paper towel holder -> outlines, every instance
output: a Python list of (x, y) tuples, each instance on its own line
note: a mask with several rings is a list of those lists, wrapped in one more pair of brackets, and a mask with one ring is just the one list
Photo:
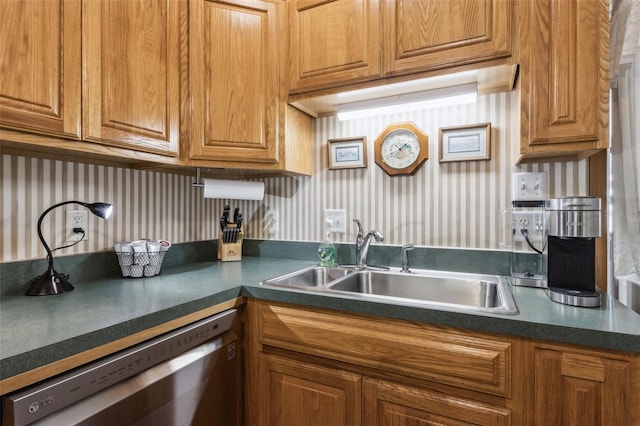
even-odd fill
[(195, 188), (203, 188), (204, 186), (204, 184), (201, 179), (201, 170), (198, 166), (198, 168), (196, 168), (196, 181), (192, 183), (192, 187)]

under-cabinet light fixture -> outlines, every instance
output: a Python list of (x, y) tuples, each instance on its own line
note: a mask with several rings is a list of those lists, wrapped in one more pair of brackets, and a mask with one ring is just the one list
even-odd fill
[(337, 118), (341, 121), (358, 118), (397, 113), (421, 110), (432, 108), (456, 105), (475, 103), (477, 99), (477, 83), (470, 83), (461, 85), (403, 94), (361, 101), (338, 105), (337, 110)]

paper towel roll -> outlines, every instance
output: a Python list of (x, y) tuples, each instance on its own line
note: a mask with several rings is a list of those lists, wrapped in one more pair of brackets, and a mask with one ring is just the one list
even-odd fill
[(249, 200), (263, 200), (265, 187), (264, 182), (246, 181), (239, 181), (212, 179), (204, 179), (204, 198), (232, 199)]

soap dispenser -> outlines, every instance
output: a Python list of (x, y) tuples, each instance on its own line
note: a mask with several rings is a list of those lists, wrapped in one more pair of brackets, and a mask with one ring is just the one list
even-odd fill
[(331, 242), (330, 233), (326, 232), (324, 241), (318, 246), (318, 256), (320, 260), (320, 266), (327, 267), (334, 266), (336, 258), (336, 250), (334, 244)]

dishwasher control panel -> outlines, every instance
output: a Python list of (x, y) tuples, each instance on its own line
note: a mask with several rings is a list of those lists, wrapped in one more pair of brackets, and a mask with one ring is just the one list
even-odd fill
[(16, 426), (27, 425), (45, 417), (73, 403), (96, 393), (165, 361), (175, 357), (210, 340), (220, 336), (231, 328), (237, 312), (234, 308), (196, 322), (101, 359), (72, 371), (4, 397), (2, 403), (2, 424)]

